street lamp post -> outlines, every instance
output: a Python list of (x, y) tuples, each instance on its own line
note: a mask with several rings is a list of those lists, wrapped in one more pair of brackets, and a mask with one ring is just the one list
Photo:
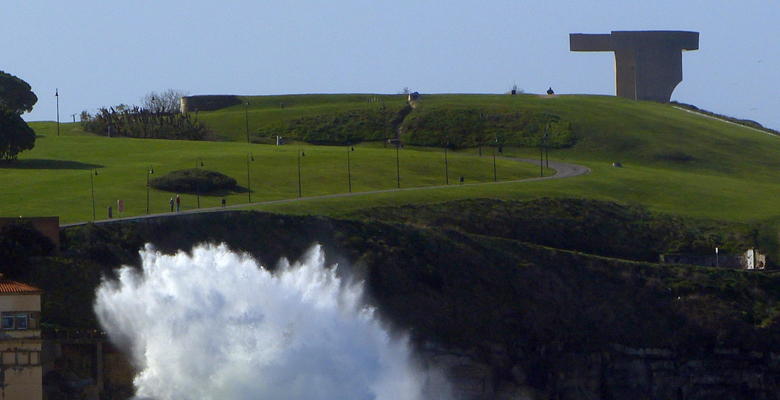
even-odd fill
[(147, 196), (146, 201), (146, 214), (148, 215), (150, 212), (150, 175), (155, 173), (152, 167), (150, 166), (147, 171), (147, 177), (146, 175), (147, 180), (146, 187)]
[(59, 101), (58, 88), (55, 89), (56, 106), (56, 110), (57, 128), (57, 136), (60, 136), (60, 126), (59, 107)]
[(250, 166), (250, 162), (252, 162), (255, 160), (251, 152), (247, 156), (247, 177), (248, 199), (250, 204), (252, 202), (251, 193), (251, 185)]
[(92, 220), (94, 221), (96, 218), (95, 197), (94, 192), (94, 176), (98, 176), (98, 170), (96, 169), (92, 169), (94, 170), (90, 170), (90, 182), (91, 188), (92, 210)]

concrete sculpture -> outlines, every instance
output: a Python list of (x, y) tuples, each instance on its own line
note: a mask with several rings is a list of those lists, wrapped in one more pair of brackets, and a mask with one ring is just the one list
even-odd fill
[(673, 91), (682, 79), (682, 50), (697, 50), (699, 45), (699, 33), (684, 31), (612, 31), (611, 34), (570, 34), (570, 51), (611, 51), (615, 53), (616, 69), (616, 88), (617, 96), (636, 100), (648, 100), (660, 102), (669, 102)]

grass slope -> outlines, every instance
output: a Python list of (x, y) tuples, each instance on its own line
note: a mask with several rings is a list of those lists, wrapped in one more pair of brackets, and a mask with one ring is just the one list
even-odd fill
[[(117, 199), (124, 199), (127, 209), (123, 216), (146, 214), (146, 188), (147, 170), (151, 167), (154, 171), (153, 178), (175, 170), (195, 167), (203, 161), (203, 168), (223, 173), (236, 179), (241, 186), (247, 187), (247, 159), (250, 152), (256, 161), (249, 163), (253, 201), (293, 198), (297, 197), (297, 149), (301, 149), (305, 155), (301, 160), (302, 195), (310, 196), (347, 192), (347, 147), (302, 146), (292, 145), (280, 147), (230, 142), (177, 141), (61, 135), (39, 137), (34, 150), (23, 153), (16, 164), (0, 166), (0, 179), (6, 189), (0, 193), (0, 216), (60, 215), (62, 223), (92, 220), (91, 179), (94, 184), (96, 212), (99, 219), (106, 218), (108, 205), (116, 207)], [(353, 192), (396, 188), (396, 153), (390, 148), (357, 146), (350, 156)], [(444, 183), (444, 166), (442, 153), (404, 149), (400, 153), (401, 187), (440, 185)], [(456, 177), (465, 176), (467, 182), (492, 181), (492, 159), (453, 154), (449, 159), (450, 182), (455, 183)], [(538, 167), (499, 159), (499, 179), (516, 179), (534, 176), (538, 173)], [(168, 212), (168, 200), (176, 194), (151, 189), (150, 194), (150, 213)], [(201, 207), (215, 207), (220, 204), (221, 196), (200, 196)], [(226, 196), (228, 205), (248, 202), (248, 192)], [(185, 210), (197, 207), (197, 195), (182, 195), (182, 205)]]
[(397, 95), (345, 94), (341, 95), (292, 95), (270, 96), (251, 96), (241, 97), (243, 104), (211, 112), (199, 112), (197, 117), (219, 136), (228, 140), (246, 141), (247, 125), (252, 140), (257, 139), (258, 132), (264, 135), (275, 135), (286, 123), (303, 118), (337, 114), (347, 111), (375, 111), (383, 107), (390, 112), (397, 112), (405, 105), (406, 95)]
[[(445, 109), (478, 110), (486, 114), (518, 111), (554, 114), (571, 123), (576, 142), (573, 147), (551, 151), (551, 158), (587, 165), (594, 171), (590, 176), (567, 180), (507, 186), (465, 187), (441, 192), (384, 194), (338, 201), (320, 200), (299, 204), (264, 206), (258, 209), (285, 212), (305, 212), (337, 214), (360, 208), (375, 202), (390, 205), (479, 197), (522, 198), (542, 196), (575, 196), (644, 204), (655, 210), (691, 216), (747, 222), (769, 221), (780, 218), (780, 211), (772, 200), (780, 196), (780, 188), (776, 183), (780, 174), (780, 137), (770, 135), (686, 112), (667, 105), (649, 102), (638, 102), (607, 96), (569, 96), (425, 95), (419, 104), (421, 109)], [(532, 148), (506, 148), (505, 154), (515, 156), (538, 157), (537, 150)], [(611, 168), (611, 162), (621, 162), (625, 168)]]
[[(776, 184), (780, 167), (780, 138), (680, 110), (668, 105), (649, 102), (637, 102), (609, 96), (454, 95), (425, 95), (407, 120), (412, 120), (419, 113), (440, 110), (468, 110), (487, 115), (517, 112), (553, 114), (570, 124), (577, 143), (568, 148), (551, 150), (550, 156), (554, 159), (587, 165), (594, 172), (590, 175), (566, 180), (504, 185), (468, 186), (412, 192), (388, 193), (340, 199), (326, 199), (255, 207), (263, 210), (294, 213), (340, 215), (371, 206), (438, 202), (448, 200), (484, 197), (520, 199), (544, 196), (561, 197), (582, 197), (646, 205), (653, 210), (694, 217), (720, 219), (777, 227), (780, 213), (775, 201), (780, 195), (780, 186)], [(245, 115), (249, 116), (250, 132), (269, 129), (291, 120), (322, 117), (354, 110), (378, 108), (383, 101), (388, 108), (402, 108), (405, 97), (397, 95), (290, 95), (243, 97), (249, 106), (239, 105), (216, 111), (199, 113), (199, 118), (224, 137), (245, 141)], [(262, 189), (273, 194), (263, 198), (294, 197), (295, 186), (287, 172), (277, 172), (286, 175), (284, 187)], [(192, 144), (193, 148), (171, 158), (183, 160), (178, 164), (188, 168), (187, 161), (204, 154), (200, 144)], [(505, 155), (538, 157), (537, 150), (532, 148), (505, 148)], [(43, 149), (53, 133), (51, 122), (33, 128), (49, 136), (39, 142)], [(144, 156), (134, 156), (137, 179), (143, 180)], [(241, 158), (242, 150), (226, 143), (227, 156)], [(239, 160), (228, 174), (243, 182)], [(383, 170), (375, 176), (392, 175), (393, 163), (382, 162)], [(378, 187), (369, 180), (357, 184), (355, 191)], [(63, 125), (66, 135), (82, 134), (76, 126)], [(417, 185), (439, 182), (432, 178), (411, 183)], [(37, 149), (21, 158), (38, 158)], [(625, 168), (611, 168), (611, 162), (622, 162)], [(215, 147), (209, 157), (217, 157), (221, 147)], [(74, 158), (70, 152), (57, 159)], [(305, 194), (324, 193), (304, 189)], [(365, 148), (375, 148), (379, 145), (368, 143)], [(332, 192), (345, 191), (335, 185)], [(476, 149), (460, 152), (475, 154)], [(161, 149), (162, 154), (173, 151)], [(483, 149), (489, 155), (492, 149)]]

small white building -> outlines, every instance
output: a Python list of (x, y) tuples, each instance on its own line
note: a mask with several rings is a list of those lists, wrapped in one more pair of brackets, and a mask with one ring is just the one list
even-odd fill
[(26, 284), (6, 279), (0, 275), (0, 400), (42, 400), (42, 374), (41, 353), (42, 343), (40, 325), (41, 298), (42, 290)]

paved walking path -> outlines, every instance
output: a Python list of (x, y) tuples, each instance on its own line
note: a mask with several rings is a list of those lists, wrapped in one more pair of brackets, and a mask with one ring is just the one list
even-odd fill
[[(549, 168), (554, 169), (557, 173), (548, 176), (505, 181), (443, 185), (376, 190), (361, 192), (343, 193), (315, 196), (236, 204), (224, 207), (215, 207), (194, 209), (177, 212), (170, 212), (120, 218), (97, 220), (92, 223), (98, 224), (163, 217), (223, 211), (231, 209), (241, 209), (254, 206), (279, 204), (310, 200), (339, 198), (405, 191), (421, 191), (435, 189), (450, 188), (466, 186), (495, 185), (568, 178), (587, 174), (591, 172), (589, 168), (584, 166), (554, 161), (549, 161)], [(510, 160), (540, 165), (540, 161), (535, 159), (517, 158), (503, 158)], [(62, 228), (87, 224), (89, 222), (79, 222), (59, 225)]]
[(774, 137), (779, 137), (776, 134), (749, 126), (730, 121), (710, 115), (688, 109), (681, 107), (673, 106), (673, 108), (703, 117), (719, 121), (725, 123), (733, 125), (739, 127), (748, 129)]

